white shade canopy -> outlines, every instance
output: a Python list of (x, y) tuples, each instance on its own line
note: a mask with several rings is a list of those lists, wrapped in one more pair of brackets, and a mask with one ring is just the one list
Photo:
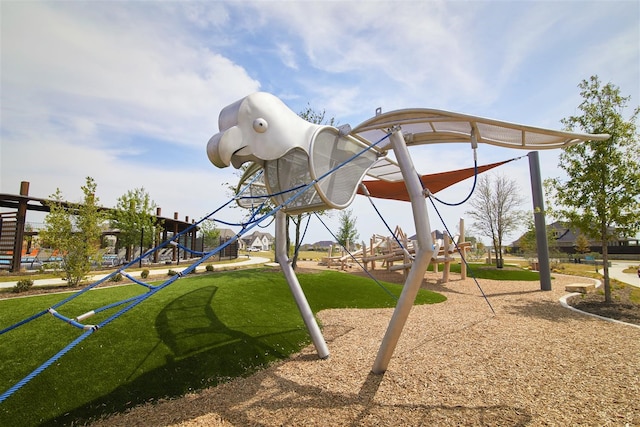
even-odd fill
[(432, 109), (403, 109), (377, 115), (354, 128), (350, 133), (360, 139), (372, 142), (379, 140), (394, 126), (401, 126), (408, 146), (426, 144), (459, 142), (471, 142), (473, 130), (478, 143), (484, 143), (509, 148), (536, 150), (561, 148), (588, 140), (608, 140), (609, 135), (598, 135), (569, 132), (540, 128), (451, 112)]
[[(414, 109), (397, 110), (377, 115), (359, 124), (349, 134), (367, 144), (373, 144), (386, 136), (394, 127), (401, 127), (407, 146), (446, 143), (483, 143), (508, 148), (531, 150), (556, 149), (591, 140), (607, 140), (610, 136), (606, 134), (589, 134), (561, 131), (541, 128), (435, 109)], [(402, 177), (397, 164), (387, 157), (381, 157), (368, 172), (368, 176), (387, 181), (400, 181)]]
[[(403, 179), (398, 163), (386, 155), (390, 141), (383, 141), (393, 130), (400, 129), (407, 147), (425, 144), (452, 143), (470, 143), (475, 148), (479, 142), (501, 147), (530, 150), (557, 149), (590, 140), (607, 140), (609, 135), (568, 132), (535, 127), (435, 109), (404, 109), (376, 115), (352, 129), (314, 124), (300, 118), (275, 96), (258, 91), (230, 105), (220, 113), (219, 124), (220, 132), (212, 137), (207, 146), (208, 157), (218, 168), (232, 164), (237, 168), (248, 161), (260, 165), (249, 169), (253, 172), (245, 174), (240, 184), (244, 184), (263, 167), (265, 175), (254, 181), (249, 191), (253, 196), (239, 204), (252, 207), (272, 196), (276, 204), (286, 203), (285, 211), (290, 214), (327, 209), (342, 209), (352, 202), (359, 184), (365, 176), (388, 182), (397, 182)], [(286, 202), (300, 185), (314, 183), (297, 201)]]

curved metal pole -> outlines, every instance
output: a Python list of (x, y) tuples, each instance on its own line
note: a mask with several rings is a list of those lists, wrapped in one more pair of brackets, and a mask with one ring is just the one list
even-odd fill
[(321, 331), (306, 298), (288, 258), (286, 248), (286, 214), (280, 210), (276, 214), (275, 233), (276, 231), (276, 256), (282, 270), (288, 283), (292, 294), (307, 328), (320, 359), (328, 358), (330, 353)]
[(397, 129), (391, 136), (390, 140), (400, 168), (410, 197), (418, 243), (416, 254), (399, 299), (380, 347), (372, 369), (373, 373), (380, 374), (386, 371), (391, 358), (416, 297), (434, 251), (426, 203), (420, 181), (405, 143), (401, 130)]

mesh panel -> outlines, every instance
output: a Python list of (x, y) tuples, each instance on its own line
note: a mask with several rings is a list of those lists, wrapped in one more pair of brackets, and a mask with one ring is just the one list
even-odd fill
[(571, 138), (566, 138), (559, 136), (544, 134), (533, 132), (525, 132), (525, 139), (528, 144), (541, 144), (558, 143), (562, 143), (572, 140)]
[(355, 158), (352, 157), (367, 147), (357, 143), (352, 139), (340, 137), (335, 133), (328, 130), (319, 132), (313, 143), (313, 175), (319, 177), (341, 164), (349, 160), (350, 161), (319, 182), (320, 189), (327, 200), (337, 208), (347, 207), (355, 195), (356, 189), (365, 173), (377, 159), (376, 153), (372, 150), (367, 151)]
[[(250, 186), (248, 190), (244, 192), (241, 198), (237, 200), (238, 205), (244, 208), (253, 208), (258, 206), (266, 201), (269, 197), (266, 197), (269, 193), (263, 182), (261, 183), (253, 182)], [(243, 196), (252, 196), (250, 197), (242, 197)]]
[[(312, 181), (309, 171), (308, 156), (303, 150), (297, 148), (292, 150), (279, 159), (265, 162), (265, 174), (268, 187), (272, 193), (279, 193), (286, 191), (273, 197), (276, 204), (282, 204), (290, 198), (298, 193), (301, 189), (293, 190), (293, 188), (306, 185)], [(311, 187), (294, 200), (288, 203), (283, 210), (288, 213), (295, 213), (321, 209), (324, 204), (314, 187)]]
[(399, 170), (399, 166), (395, 163), (391, 163), (388, 158), (381, 158), (368, 170), (367, 174), (376, 178), (386, 180), (394, 181), (402, 178)]
[(432, 123), (433, 127), (439, 132), (449, 132), (464, 133), (468, 134), (471, 130), (470, 122), (466, 121), (436, 121)]
[(494, 125), (481, 123), (477, 123), (477, 127), (480, 134), (478, 139), (487, 139), (517, 145), (522, 144), (522, 131)]

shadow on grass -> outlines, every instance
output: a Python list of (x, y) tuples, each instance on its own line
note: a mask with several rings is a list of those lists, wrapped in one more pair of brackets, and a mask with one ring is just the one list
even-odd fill
[[(41, 425), (59, 426), (94, 419), (106, 414), (124, 411), (128, 408), (162, 397), (176, 397), (192, 391), (195, 383), (201, 388), (215, 385), (235, 377), (246, 376), (271, 362), (284, 358), (289, 355), (267, 344), (271, 335), (281, 337), (291, 335), (290, 340), (299, 342), (304, 333), (297, 328), (278, 333), (255, 336), (227, 327), (218, 317), (212, 308), (212, 302), (218, 290), (217, 286), (208, 286), (190, 292), (172, 301), (157, 315), (155, 325), (160, 340), (130, 374), (129, 380), (109, 393), (59, 417), (49, 420)], [(154, 350), (164, 345), (171, 350), (164, 365), (137, 375), (137, 371), (144, 369), (145, 362)]]

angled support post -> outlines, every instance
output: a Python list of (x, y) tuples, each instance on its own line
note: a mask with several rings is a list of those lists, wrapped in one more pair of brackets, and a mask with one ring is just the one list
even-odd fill
[(286, 214), (280, 210), (276, 214), (276, 222), (275, 226), (276, 238), (276, 251), (277, 259), (288, 283), (289, 287), (318, 354), (321, 359), (329, 358), (329, 350), (304, 293), (288, 258), (286, 248)]
[(393, 314), (375, 360), (372, 370), (373, 374), (383, 374), (387, 368), (416, 297), (434, 251), (426, 203), (422, 186), (409, 153), (400, 129), (396, 129), (390, 138), (392, 146), (410, 197), (417, 237), (418, 247), (415, 257)]

